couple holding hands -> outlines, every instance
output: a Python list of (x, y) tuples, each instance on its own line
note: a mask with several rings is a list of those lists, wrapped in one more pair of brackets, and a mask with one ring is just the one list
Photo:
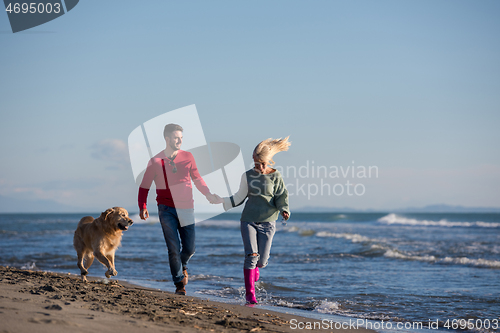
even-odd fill
[(154, 180), (157, 194), (158, 212), (160, 221), (168, 250), (170, 268), (177, 295), (186, 295), (185, 287), (188, 282), (187, 264), (195, 251), (195, 232), (194, 207), (191, 180), (211, 204), (223, 204), (225, 211), (243, 204), (247, 198), (241, 217), (241, 233), (245, 252), (244, 269), (244, 276), (247, 304), (257, 304), (254, 283), (259, 280), (259, 269), (267, 265), (273, 237), (276, 229), (275, 223), (280, 213), (286, 221), (290, 215), (288, 200), (288, 192), (280, 173), (271, 167), (274, 165), (273, 156), (280, 151), (286, 151), (290, 145), (287, 137), (283, 139), (268, 139), (261, 142), (256, 146), (253, 152), (254, 167), (243, 174), (238, 192), (229, 197), (222, 198), (211, 193), (198, 171), (193, 155), (181, 149), (183, 128), (176, 124), (167, 124), (164, 130), (166, 148), (150, 160), (139, 189), (138, 199), (141, 219), (147, 219), (149, 215), (146, 205), (149, 188)]

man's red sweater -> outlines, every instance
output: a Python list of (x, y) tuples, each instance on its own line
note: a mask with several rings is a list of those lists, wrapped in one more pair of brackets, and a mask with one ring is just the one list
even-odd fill
[(163, 151), (152, 158), (149, 162), (139, 189), (138, 198), (138, 203), (141, 210), (147, 208), (147, 198), (150, 187), (153, 181), (155, 182), (157, 196), (156, 200), (158, 204), (163, 204), (172, 207), (183, 209), (194, 208), (194, 204), (191, 179), (192, 179), (197, 188), (202, 194), (206, 195), (210, 193), (209, 189), (199, 173), (194, 158), (192, 154), (183, 150), (179, 150), (174, 160), (177, 172), (173, 173), (173, 167)]

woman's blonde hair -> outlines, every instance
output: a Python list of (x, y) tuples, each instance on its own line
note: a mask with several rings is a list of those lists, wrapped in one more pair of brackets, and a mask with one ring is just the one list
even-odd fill
[(288, 141), (289, 136), (283, 139), (279, 138), (280, 139), (274, 139), (270, 138), (263, 141), (258, 144), (255, 148), (253, 152), (254, 158), (258, 160), (263, 162), (270, 163), (270, 165), (274, 165), (275, 163), (272, 159), (275, 154), (282, 151), (287, 151), (292, 142)]

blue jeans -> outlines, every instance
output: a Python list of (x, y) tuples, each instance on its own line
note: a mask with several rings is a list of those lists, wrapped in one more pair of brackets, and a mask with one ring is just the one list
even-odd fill
[[(181, 282), (184, 276), (182, 271), (183, 267), (187, 268), (187, 264), (189, 260), (195, 253), (195, 234), (194, 209), (178, 209), (160, 204), (158, 208), (159, 217), (163, 232), (168, 251), (170, 269), (174, 283)], [(192, 223), (185, 226), (181, 227), (179, 220), (179, 215), (184, 222), (185, 220), (192, 219)]]
[[(244, 269), (253, 269), (257, 267), (263, 268), (263, 267), (267, 266), (274, 233), (275, 235), (276, 227), (275, 222), (263, 222), (259, 223), (249, 222), (240, 222), (241, 232), (245, 252)], [(253, 256), (254, 252), (258, 255)]]

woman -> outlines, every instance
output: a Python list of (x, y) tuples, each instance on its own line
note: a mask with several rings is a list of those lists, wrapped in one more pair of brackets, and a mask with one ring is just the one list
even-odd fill
[(280, 213), (286, 221), (290, 215), (288, 200), (288, 193), (281, 174), (271, 167), (274, 165), (273, 156), (280, 151), (286, 151), (291, 143), (286, 139), (268, 139), (261, 142), (255, 148), (253, 153), (254, 167), (243, 174), (239, 190), (231, 197), (219, 198), (218, 203), (222, 203), (226, 211), (243, 203), (247, 197), (248, 198), (241, 216), (241, 233), (245, 251), (244, 274), (247, 304), (257, 304), (254, 284), (259, 278), (259, 269), (267, 265), (273, 237), (276, 229), (275, 222)]

